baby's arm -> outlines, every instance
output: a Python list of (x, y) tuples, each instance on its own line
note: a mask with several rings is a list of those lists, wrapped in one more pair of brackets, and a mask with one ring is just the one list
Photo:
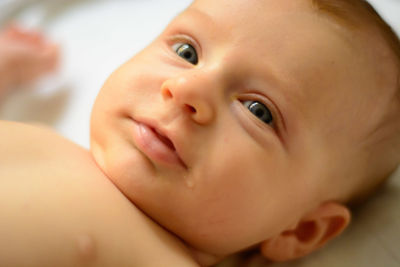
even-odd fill
[(98, 168), (87, 151), (57, 135), (48, 129), (29, 126), (17, 123), (0, 121), (0, 266), (173, 266), (197, 266), (181, 242), (141, 213), (108, 179)]
[(42, 34), (36, 31), (28, 31), (12, 25), (0, 32), (0, 96), (5, 90), (17, 85), (29, 83), (44, 74), (54, 70), (58, 62), (59, 51), (57, 46), (46, 40)]

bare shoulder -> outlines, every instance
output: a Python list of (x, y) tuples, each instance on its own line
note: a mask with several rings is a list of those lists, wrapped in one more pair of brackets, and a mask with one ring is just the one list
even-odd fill
[(68, 148), (76, 152), (84, 152), (83, 148), (80, 147), (56, 133), (54, 130), (49, 127), (42, 125), (35, 125), (9, 121), (0, 121), (0, 152), (1, 150), (0, 157), (9, 158), (10, 154), (16, 153), (20, 153), (20, 160), (22, 160), (25, 156), (30, 157), (32, 152), (37, 156), (44, 155), (52, 153)]
[(50, 128), (5, 121), (0, 121), (0, 266), (197, 266), (182, 243), (149, 219), (115, 187), (96, 165), (88, 151), (60, 136)]
[(12, 121), (8, 121), (0, 120), (0, 135), (1, 137), (0, 142), (5, 145), (9, 139), (14, 140), (12, 139), (17, 139), (22, 137), (35, 138), (40, 137), (38, 136), (42, 134), (49, 135), (56, 135), (51, 128), (44, 125), (34, 124), (29, 124)]

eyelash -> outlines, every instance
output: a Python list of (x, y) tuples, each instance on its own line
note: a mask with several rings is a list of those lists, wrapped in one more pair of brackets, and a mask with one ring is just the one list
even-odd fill
[(187, 43), (175, 43), (172, 47), (175, 52), (177, 55), (193, 65), (197, 65), (198, 63), (198, 57), (196, 49), (194, 47)]
[(274, 122), (274, 117), (270, 108), (262, 102), (261, 101), (253, 100), (247, 100), (242, 103), (247, 109), (254, 116), (265, 124), (272, 126)]
[[(267, 103), (264, 99), (262, 99), (254, 94), (250, 94), (250, 96), (242, 97), (244, 98), (238, 99), (238, 100), (245, 109), (246, 113), (248, 113), (257, 123), (261, 123), (263, 126), (276, 129), (277, 120), (276, 111), (275, 113), (275, 108), (271, 107), (271, 104)], [(265, 122), (261, 120), (245, 106), (245, 102), (258, 102), (265, 106), (269, 111), (271, 113), (272, 121), (270, 124), (266, 123)]]
[(193, 38), (185, 34), (176, 34), (168, 39), (168, 44), (173, 53), (176, 54), (176, 52), (173, 47), (174, 45), (183, 44), (187, 44), (193, 47), (195, 50), (197, 54), (198, 59), (200, 62), (201, 54), (201, 49), (197, 41)]

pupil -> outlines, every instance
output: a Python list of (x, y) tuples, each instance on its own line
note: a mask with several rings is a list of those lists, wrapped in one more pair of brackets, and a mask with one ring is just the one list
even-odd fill
[(255, 112), (257, 117), (262, 117), (264, 115), (264, 111), (259, 108), (258, 109), (257, 107)]
[(192, 64), (196, 65), (198, 62), (196, 51), (191, 45), (187, 44), (182, 44), (176, 51), (178, 55), (186, 60)]
[(187, 51), (183, 53), (185, 54), (183, 55), (186, 59), (190, 59), (192, 56), (191, 52)]
[(268, 108), (264, 105), (261, 103), (257, 101), (255, 101), (250, 104), (251, 101), (248, 101), (249, 105), (248, 107), (251, 112), (258, 118), (264, 122), (268, 124), (272, 123), (273, 120), (272, 115)]

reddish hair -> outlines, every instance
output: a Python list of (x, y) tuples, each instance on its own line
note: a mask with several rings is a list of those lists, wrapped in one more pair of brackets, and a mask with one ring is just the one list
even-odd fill
[(384, 39), (397, 57), (400, 66), (400, 40), (392, 28), (388, 25), (371, 5), (366, 0), (312, 0), (313, 7), (317, 9), (320, 12), (328, 15), (340, 24), (353, 28), (360, 28), (365, 21), (372, 23), (379, 29)]

